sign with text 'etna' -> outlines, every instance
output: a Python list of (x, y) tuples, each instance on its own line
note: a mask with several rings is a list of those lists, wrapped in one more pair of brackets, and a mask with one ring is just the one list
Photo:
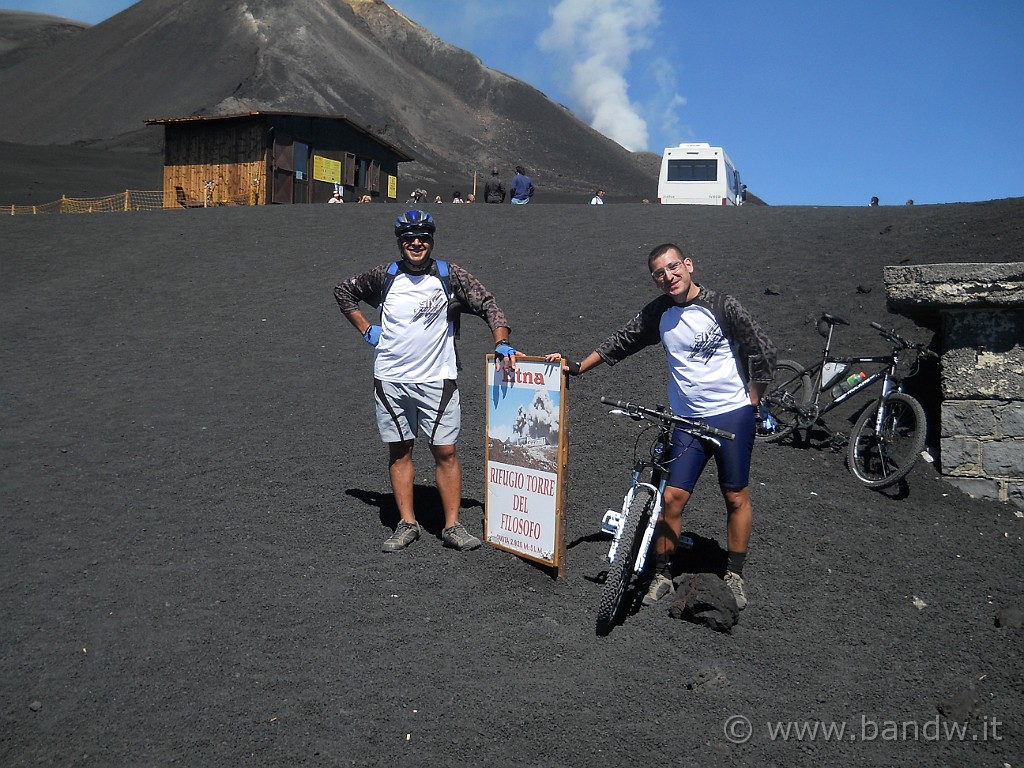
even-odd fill
[(567, 462), (567, 432), (564, 428), (567, 399), (560, 363), (550, 363), (535, 357), (518, 358), (515, 371), (495, 370), (493, 354), (487, 357), (487, 393), (485, 538), (494, 546), (557, 568), (563, 557), (562, 518), (565, 496), (565, 473)]

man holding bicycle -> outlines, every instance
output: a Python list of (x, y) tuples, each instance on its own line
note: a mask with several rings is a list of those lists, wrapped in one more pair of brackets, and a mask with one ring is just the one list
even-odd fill
[[(338, 284), (334, 292), (341, 311), (374, 350), (374, 389), (378, 430), (389, 451), (389, 470), (400, 520), (394, 533), (382, 545), (383, 552), (402, 551), (421, 536), (413, 507), (414, 473), (412, 455), (416, 434), (426, 435), (435, 463), (435, 476), (445, 518), (442, 540), (444, 545), (461, 551), (479, 548), (482, 543), (458, 521), (461, 498), (461, 468), (455, 446), (461, 427), (461, 408), (456, 379), (458, 363), (454, 340), (459, 312), (478, 315), (486, 321), (495, 340), (496, 367), (514, 368), (516, 352), (508, 343), (510, 330), (504, 314), (487, 288), (461, 266), (431, 258), (436, 226), (431, 214), (412, 209), (397, 217), (395, 229), (401, 260), (381, 265)], [(380, 325), (373, 325), (358, 308), (360, 301), (381, 309)]]
[(662, 244), (652, 250), (647, 260), (651, 275), (663, 295), (646, 305), (633, 319), (582, 360), (562, 366), (569, 375), (578, 376), (602, 363), (612, 365), (639, 351), (660, 342), (667, 352), (669, 368), (668, 396), (672, 412), (683, 417), (704, 420), (710, 425), (736, 434), (735, 440), (723, 440), (719, 446), (701, 441), (677, 430), (673, 435), (662, 517), (656, 530), (654, 577), (643, 603), (649, 606), (673, 591), (671, 564), (682, 530), (682, 513), (710, 457), (715, 456), (721, 490), (726, 504), (728, 562), (725, 579), (741, 610), (747, 603), (742, 573), (752, 528), (752, 507), (749, 491), (749, 471), (755, 432), (755, 415), (762, 394), (772, 378), (776, 357), (774, 345), (745, 309), (731, 296), (704, 287), (692, 280), (693, 262), (676, 244)]

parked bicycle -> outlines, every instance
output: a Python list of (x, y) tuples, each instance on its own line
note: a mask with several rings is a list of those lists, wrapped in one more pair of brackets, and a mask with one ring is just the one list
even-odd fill
[[(807, 368), (789, 359), (777, 362), (775, 377), (762, 398), (757, 433), (759, 440), (778, 441), (794, 434), (799, 438), (799, 430), (811, 430), (826, 413), (881, 381), (881, 396), (861, 413), (853, 429), (847, 448), (847, 465), (855, 477), (870, 488), (879, 489), (895, 485), (910, 472), (923, 450), (927, 431), (926, 415), (920, 402), (902, 390), (902, 378), (898, 373), (901, 358), (908, 351), (914, 353), (909, 376), (915, 372), (922, 358), (938, 356), (924, 345), (910, 341), (874, 322), (869, 324), (894, 346), (891, 354), (876, 356), (839, 356), (831, 354), (831, 345), (836, 325), (850, 325), (845, 319), (824, 312), (818, 322), (818, 331), (826, 340), (820, 361)], [(860, 369), (865, 365), (882, 367), (869, 375)]]
[(645, 430), (638, 435), (634, 448), (634, 459), (630, 486), (625, 495), (620, 511), (610, 510), (605, 513), (601, 526), (603, 532), (614, 536), (607, 557), (610, 565), (602, 592), (597, 615), (596, 630), (599, 635), (607, 635), (617, 622), (625, 603), (624, 599), (632, 582), (642, 582), (649, 551), (662, 508), (664, 491), (668, 476), (668, 457), (673, 430), (682, 430), (693, 437), (719, 445), (722, 439), (735, 439), (732, 433), (709, 426), (704, 421), (688, 419), (675, 415), (661, 406), (653, 408), (603, 397), (600, 402), (613, 406), (612, 414), (625, 416), (638, 422), (648, 420), (657, 432), (646, 456), (640, 455), (639, 448)]

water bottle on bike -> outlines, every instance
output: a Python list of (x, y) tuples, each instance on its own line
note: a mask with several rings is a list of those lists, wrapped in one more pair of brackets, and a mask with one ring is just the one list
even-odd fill
[(831, 392), (832, 399), (836, 399), (855, 387), (867, 378), (867, 374), (862, 371), (858, 373), (850, 375), (849, 377), (832, 387)]

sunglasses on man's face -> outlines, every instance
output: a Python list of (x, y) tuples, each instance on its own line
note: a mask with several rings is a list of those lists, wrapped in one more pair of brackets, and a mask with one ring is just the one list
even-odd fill
[(408, 244), (418, 240), (423, 243), (433, 243), (433, 236), (425, 233), (411, 233), (402, 235), (400, 239), (403, 244)]

